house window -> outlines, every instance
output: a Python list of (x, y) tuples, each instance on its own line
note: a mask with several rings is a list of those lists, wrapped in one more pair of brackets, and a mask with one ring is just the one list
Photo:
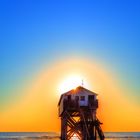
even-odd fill
[(80, 99), (81, 101), (85, 101), (85, 96), (81, 96)]

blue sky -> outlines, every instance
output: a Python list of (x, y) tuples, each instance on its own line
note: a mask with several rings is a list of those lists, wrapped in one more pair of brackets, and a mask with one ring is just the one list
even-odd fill
[(19, 0), (12, 0), (14, 1), (6, 0), (1, 0), (0, 3), (0, 24), (1, 28), (0, 51), (0, 63), (1, 67), (0, 72), (0, 81), (1, 85), (0, 102), (4, 102), (10, 96), (16, 94), (14, 92), (16, 88), (24, 86), (26, 79), (31, 78), (44, 66), (48, 66), (55, 61), (69, 57), (74, 57), (74, 56), (99, 60), (103, 64), (109, 69), (118, 75), (122, 86), (127, 88), (135, 93), (129, 93), (135, 95), (138, 100), (140, 99), (140, 57), (140, 4), (139, 0), (58, 0)]

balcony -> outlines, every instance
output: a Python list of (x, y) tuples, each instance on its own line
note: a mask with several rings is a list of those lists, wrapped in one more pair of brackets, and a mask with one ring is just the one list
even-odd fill
[(91, 101), (86, 104), (88, 105), (84, 106), (80, 106), (79, 103), (79, 101), (77, 100), (72, 100), (64, 99), (63, 104), (64, 111), (65, 109), (70, 110), (72, 110), (70, 111), (79, 109), (79, 107), (85, 107), (91, 109), (97, 109), (98, 107), (98, 100), (95, 100), (91, 102)]

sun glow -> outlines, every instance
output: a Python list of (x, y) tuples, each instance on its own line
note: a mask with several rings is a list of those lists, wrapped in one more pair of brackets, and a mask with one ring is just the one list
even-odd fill
[[(0, 110), (0, 131), (20, 131), (18, 132), (25, 131), (30, 131), (28, 132), (34, 131), (38, 132), (39, 131), (43, 132), (46, 131), (53, 131), (60, 132), (60, 120), (58, 117), (58, 111), (57, 106), (60, 98), (60, 94), (69, 90), (77, 86), (82, 85), (82, 79), (84, 84), (83, 87), (95, 92), (99, 95), (99, 104), (98, 115), (99, 119), (103, 122), (103, 126), (102, 126), (105, 131), (140, 131), (140, 121), (139, 117), (140, 115), (140, 111), (139, 106), (133, 102), (131, 98), (125, 96), (126, 90), (120, 88), (116, 80), (116, 76), (111, 73), (111, 71), (108, 71), (103, 67), (94, 62), (89, 60), (79, 59), (68, 59), (68, 60), (57, 62), (48, 68), (44, 68), (29, 82), (30, 84), (25, 88), (21, 89), (21, 96), (15, 99), (8, 103), (4, 110)], [(52, 125), (52, 121), (56, 124), (57, 125)]]
[(70, 140), (80, 140), (76, 134), (73, 134), (73, 135)]
[(83, 76), (77, 75), (76, 74), (74, 75), (75, 74), (71, 75), (65, 78), (64, 79), (59, 86), (59, 92), (62, 93), (66, 92), (72, 89), (74, 89), (79, 86), (84, 86), (85, 88), (89, 88), (89, 84), (86, 82), (85, 78), (81, 77)]

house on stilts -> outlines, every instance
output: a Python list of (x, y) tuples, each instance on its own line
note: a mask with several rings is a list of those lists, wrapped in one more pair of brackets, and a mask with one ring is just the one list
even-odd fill
[(58, 104), (59, 116), (61, 119), (61, 140), (98, 140), (96, 139), (104, 140), (104, 135), (100, 125), (102, 125), (101, 124), (96, 115), (96, 111), (98, 107), (98, 103), (97, 94), (87, 89), (82, 86), (79, 86), (75, 89), (73, 89), (61, 95), (60, 99)]

